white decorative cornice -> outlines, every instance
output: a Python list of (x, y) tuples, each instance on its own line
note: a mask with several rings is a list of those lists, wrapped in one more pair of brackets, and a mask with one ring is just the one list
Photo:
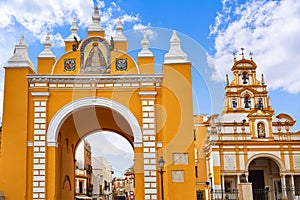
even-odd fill
[(188, 62), (186, 53), (183, 52), (181, 48), (180, 40), (176, 33), (175, 29), (170, 40), (170, 48), (169, 52), (165, 55), (164, 60), (164, 64), (183, 63), (184, 63)]
[(45, 40), (43, 43), (44, 47), (44, 50), (39, 54), (38, 58), (55, 58), (55, 56), (51, 50), (52, 43), (51, 45), (50, 36), (48, 32)]
[(116, 35), (114, 37), (114, 41), (127, 41), (127, 39), (123, 34), (124, 26), (123, 28), (122, 22), (120, 16), (118, 19), (118, 23), (116, 27)]
[(76, 36), (77, 41), (80, 41), (81, 40), (79, 36), (78, 35), (78, 30), (79, 30), (76, 23), (76, 18), (74, 18), (72, 24), (71, 28), (70, 29), (71, 33), (69, 37), (68, 35), (68, 38), (65, 39), (65, 42), (76, 42), (75, 38)]
[(143, 36), (143, 40), (141, 41), (142, 49), (138, 54), (138, 57), (153, 57), (153, 53), (149, 50), (149, 42), (147, 38), (147, 34), (146, 31), (144, 31)]
[(125, 82), (130, 83), (141, 83), (150, 82), (161, 83), (163, 78), (163, 74), (141, 74), (135, 75), (137, 74), (123, 76), (125, 75), (107, 75), (103, 74), (105, 75), (27, 75), (28, 82), (32, 83), (37, 82), (41, 83), (45, 82), (50, 83), (121, 83)]
[(24, 36), (22, 35), (18, 44), (15, 45), (15, 48), (13, 56), (8, 60), (8, 65), (5, 67), (10, 67), (25, 68), (30, 67), (33, 71), (34, 69), (34, 67), (29, 57), (28, 56), (28, 49)]
[(102, 32), (104, 31), (100, 24), (101, 20), (99, 13), (98, 7), (96, 6), (94, 10), (94, 14), (92, 18), (92, 23), (90, 27), (88, 28), (88, 32)]

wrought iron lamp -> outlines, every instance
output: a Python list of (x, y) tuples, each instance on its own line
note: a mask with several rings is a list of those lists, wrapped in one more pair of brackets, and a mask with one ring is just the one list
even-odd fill
[(163, 179), (163, 173), (166, 171), (163, 171), (164, 165), (165, 165), (165, 161), (162, 156), (161, 156), (158, 162), (158, 165), (160, 170), (158, 172), (160, 173), (161, 177), (161, 194), (162, 200), (164, 200), (164, 194)]

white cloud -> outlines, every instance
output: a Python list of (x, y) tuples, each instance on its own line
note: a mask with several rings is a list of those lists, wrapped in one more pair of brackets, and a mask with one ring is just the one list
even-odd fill
[(103, 156), (113, 167), (115, 171), (118, 176), (121, 174), (133, 164), (134, 154), (133, 149), (129, 142), (123, 137), (115, 133), (107, 132), (102, 132), (100, 133), (96, 133), (88, 136), (86, 139), (91, 146), (92, 150), (92, 156), (95, 157), (99, 157)]
[(154, 40), (156, 38), (157, 34), (154, 30), (155, 29), (150, 29), (151, 25), (151, 23), (149, 23), (146, 25), (140, 24), (142, 23), (136, 23), (138, 24), (134, 24), (133, 29), (136, 32), (144, 33), (142, 32), (146, 31), (148, 39), (150, 40)]
[[(214, 67), (219, 74), (220, 72), (224, 78), (226, 73), (230, 73), (230, 69), (233, 63), (233, 58), (232, 53), (242, 47), (246, 49), (247, 54), (251, 51), (254, 52), (253, 58), (258, 66), (258, 75), (264, 72), (267, 83), (271, 89), (282, 89), (292, 93), (296, 93), (300, 92), (300, 82), (299, 78), (300, 74), (299, 58), (300, 52), (300, 23), (300, 1), (296, 0), (268, 1), (252, 0), (242, 5), (237, 5), (235, 1), (223, 1), (223, 11), (217, 15), (215, 25), (210, 27), (211, 34), (215, 36), (215, 53), (213, 57)], [(238, 6), (233, 10), (234, 5)], [(249, 58), (248, 54), (245, 58)]]

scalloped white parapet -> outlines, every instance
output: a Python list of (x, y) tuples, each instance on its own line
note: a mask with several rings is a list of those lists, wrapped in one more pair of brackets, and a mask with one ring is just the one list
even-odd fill
[(141, 41), (142, 49), (138, 54), (138, 57), (153, 57), (153, 53), (149, 50), (149, 40), (147, 39), (147, 35), (146, 31), (144, 31), (143, 36), (143, 40)]
[(99, 13), (98, 7), (96, 6), (94, 10), (94, 15), (92, 17), (92, 23), (90, 27), (88, 28), (88, 32), (100, 32), (104, 31), (100, 24), (101, 20)]
[(80, 41), (81, 40), (78, 34), (78, 30), (79, 30), (76, 23), (76, 18), (74, 18), (72, 24), (71, 29), (70, 27), (71, 34), (64, 40), (67, 42), (76, 42), (76, 41), (74, 37), (76, 37), (77, 41)]
[(52, 45), (50, 40), (50, 36), (48, 32), (45, 40), (43, 43), (44, 47), (44, 49), (38, 56), (38, 58), (55, 58), (55, 56), (53, 52), (51, 51), (51, 47)]
[(180, 63), (184, 63), (189, 62), (187, 59), (187, 54), (181, 50), (180, 40), (178, 36), (177, 35), (175, 30), (173, 30), (173, 32), (172, 36), (170, 40), (170, 47), (169, 52), (165, 55), (164, 60), (164, 64)]
[(120, 17), (119, 17), (117, 26), (116, 27), (116, 34), (113, 39), (115, 40), (113, 41), (127, 41), (127, 39), (123, 34), (124, 26), (123, 28), (122, 22)]
[(28, 56), (28, 49), (24, 36), (22, 35), (18, 44), (15, 45), (15, 48), (13, 56), (8, 60), (8, 65), (5, 67), (15, 67), (24, 68), (29, 67), (33, 69), (34, 71), (34, 66), (31, 61), (29, 57)]

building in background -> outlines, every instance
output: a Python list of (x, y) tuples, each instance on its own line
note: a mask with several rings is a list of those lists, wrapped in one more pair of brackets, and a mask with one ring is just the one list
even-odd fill
[(258, 80), (256, 72), (257, 67), (255, 62), (251, 58), (246, 60), (242, 49), (242, 57), (239, 61), (234, 58), (234, 63), (231, 69), (233, 77), (231, 82), (226, 75), (226, 81), (224, 105), (224, 109), (222, 115), (213, 115), (209, 117), (204, 115), (194, 117), (195, 141), (196, 160), (195, 165), (197, 181), (197, 189), (200, 191), (211, 191), (211, 199), (236, 199), (238, 194), (238, 187), (240, 183), (250, 181), (252, 184), (253, 199), (267, 199), (271, 200), (284, 199), (294, 199), (300, 197), (300, 132), (293, 132), (293, 127), (295, 120), (290, 116), (286, 114), (279, 114), (275, 115), (264, 79), (263, 74)]
[(92, 162), (91, 155), (91, 147), (89, 143), (85, 140), (79, 144), (76, 151), (76, 159), (75, 180), (75, 187), (76, 199), (92, 199), (93, 186), (92, 183), (92, 171), (93, 173), (92, 165), (91, 160)]
[(134, 172), (127, 170), (129, 171), (125, 172), (124, 176), (125, 182), (125, 190), (126, 196), (128, 200), (134, 200), (135, 198), (135, 179)]
[(93, 191), (93, 200), (112, 200), (112, 179), (113, 169), (111, 164), (103, 157), (92, 157), (92, 161), (93, 171), (92, 175)]
[(125, 181), (126, 182), (124, 177), (114, 177), (112, 181), (113, 191), (113, 200), (125, 200), (127, 198), (126, 189), (126, 185)]

